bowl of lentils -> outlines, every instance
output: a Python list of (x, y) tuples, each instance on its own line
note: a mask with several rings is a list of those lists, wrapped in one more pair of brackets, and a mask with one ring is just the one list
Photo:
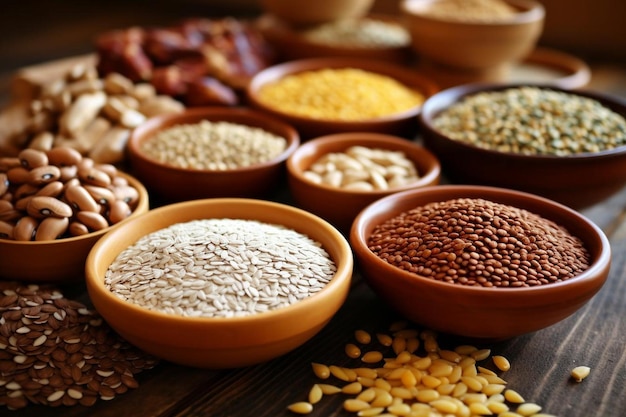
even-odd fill
[(510, 188), (537, 194), (558, 201), (576, 209), (586, 208), (602, 201), (621, 189), (626, 183), (626, 102), (616, 97), (590, 91), (570, 90), (538, 85), (511, 85), (471, 84), (443, 90), (426, 101), (419, 118), (424, 144), (439, 157), (445, 176), (453, 183), (478, 184)]
[(611, 249), (608, 239), (599, 227), (578, 212), (557, 202), (532, 194), (504, 188), (469, 185), (441, 185), (397, 193), (372, 203), (356, 217), (349, 239), (357, 261), (357, 269), (381, 298), (410, 320), (441, 332), (479, 339), (501, 340), (540, 330), (567, 318), (586, 304), (602, 287), (610, 273)]
[(181, 113), (157, 116), (148, 120), (133, 131), (128, 144), (129, 160), (132, 172), (142, 181), (155, 199), (164, 203), (211, 197), (240, 197), (257, 198), (271, 196), (285, 176), (285, 160), (300, 145), (300, 136), (293, 127), (280, 120), (266, 114), (246, 108), (212, 107), (188, 108)]
[(247, 86), (246, 93), (251, 106), (276, 117), (295, 127), (303, 139), (329, 134), (359, 131), (393, 134), (405, 137), (414, 137), (418, 127), (416, 118), (425, 100), (439, 89), (430, 79), (406, 67), (378, 60), (350, 57), (318, 57), (291, 61), (275, 65), (257, 73)]
[(264, 200), (233, 198), (212, 198), (170, 204), (152, 210), (124, 224), (118, 232), (103, 236), (89, 254), (86, 267), (88, 293), (97, 311), (126, 340), (152, 355), (182, 365), (215, 369), (245, 366), (267, 361), (297, 348), (318, 333), (330, 320), (343, 303), (349, 291), (353, 267), (353, 256), (346, 238), (321, 218), (294, 207)]

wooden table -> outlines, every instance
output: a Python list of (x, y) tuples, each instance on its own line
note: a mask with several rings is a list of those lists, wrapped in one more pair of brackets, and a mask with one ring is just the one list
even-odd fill
[[(311, 362), (342, 365), (354, 364), (344, 353), (344, 345), (353, 339), (353, 330), (364, 329), (373, 333), (385, 330), (398, 317), (372, 293), (365, 282), (359, 279), (357, 272), (351, 293), (345, 305), (325, 329), (302, 347), (282, 357), (260, 365), (239, 369), (218, 371), (189, 368), (165, 363), (138, 375), (140, 387), (109, 401), (99, 401), (93, 407), (51, 408), (35, 406), (12, 412), (0, 410), (2, 416), (89, 416), (93, 417), (120, 416), (201, 416), (222, 417), (265, 416), (271, 417), (295, 415), (285, 409), (289, 403), (305, 400), (312, 384), (319, 381), (311, 372)], [(599, 225), (610, 238), (613, 254), (611, 273), (606, 285), (586, 306), (564, 321), (540, 331), (503, 342), (481, 345), (492, 349), (492, 354), (502, 354), (512, 362), (512, 369), (504, 374), (509, 386), (523, 395), (525, 399), (542, 405), (545, 412), (564, 417), (585, 417), (592, 416), (615, 417), (626, 415), (626, 231), (625, 215), (626, 194), (625, 190), (606, 201), (584, 210), (584, 214)], [(54, 50), (44, 46), (51, 40), (32, 35), (12, 38), (17, 42), (41, 42), (29, 57), (4, 52), (4, 73), (0, 74), (3, 99), (7, 97), (6, 83), (13, 69), (23, 65), (89, 51), (89, 42), (83, 37), (72, 37), (70, 32), (89, 33), (88, 24), (76, 20), (60, 19), (67, 27), (68, 32)], [(626, 67), (611, 63), (592, 64), (593, 79), (590, 88), (614, 93), (626, 98)], [(353, 415), (342, 410), (343, 395), (325, 397), (316, 407), (311, 416), (336, 416)], [(119, 9), (113, 8), (111, 13), (102, 12), (98, 25), (92, 26), (93, 33), (131, 18), (114, 13)], [(591, 375), (581, 383), (574, 382), (569, 376), (570, 369), (579, 365), (591, 366)], [(442, 346), (452, 347), (469, 341), (444, 336)], [(159, 18), (164, 22), (166, 16), (174, 16), (171, 5), (151, 13), (160, 13)], [(151, 15), (142, 17), (136, 24), (158, 20)], [(84, 294), (84, 287), (71, 288), (72, 293)]]

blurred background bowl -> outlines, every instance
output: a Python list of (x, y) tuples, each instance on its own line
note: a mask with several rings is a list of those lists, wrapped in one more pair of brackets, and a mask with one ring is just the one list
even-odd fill
[[(611, 260), (610, 243), (602, 231), (592, 222), (574, 210), (548, 199), (514, 190), (477, 186), (442, 185), (394, 194), (374, 202), (358, 215), (351, 230), (350, 241), (357, 263), (357, 269), (381, 298), (405, 317), (417, 323), (438, 331), (472, 338), (501, 340), (536, 331), (554, 324), (573, 314), (591, 299), (604, 284), (608, 276)], [(483, 199), (527, 210), (566, 228), (571, 234), (581, 239), (590, 254), (590, 267), (578, 275), (563, 281), (529, 287), (511, 288), (493, 288), (470, 286), (439, 281), (405, 271), (384, 261), (368, 248), (368, 241), (375, 227), (389, 219), (414, 208), (433, 202), (441, 202), (457, 198)]]
[[(426, 74), (438, 82), (437, 73), (442, 72), (445, 79), (452, 79), (454, 74), (457, 83), (506, 81), (512, 63), (520, 61), (533, 51), (542, 32), (545, 18), (545, 10), (539, 2), (532, 0), (505, 0), (516, 12), (513, 16), (505, 18), (492, 18), (482, 11), (483, 20), (470, 19), (471, 14), (465, 9), (455, 12), (455, 18), (442, 18), (429, 14), (429, 9), (438, 9), (440, 0), (403, 0), (400, 4), (401, 13), (411, 34), (412, 46), (419, 59), (418, 66)], [(451, 86), (440, 83), (444, 87)]]
[(129, 184), (138, 191), (138, 198), (137, 205), (129, 218), (121, 222), (101, 230), (78, 236), (64, 238), (48, 241), (21, 241), (0, 239), (0, 279), (33, 282), (66, 283), (73, 282), (82, 282), (85, 275), (85, 261), (89, 252), (94, 244), (107, 232), (121, 226), (125, 222), (149, 210), (149, 197), (146, 189), (136, 178), (118, 170), (118, 176), (126, 179)]
[[(211, 368), (232, 368), (264, 362), (293, 350), (314, 336), (327, 324), (343, 303), (349, 291), (353, 267), (352, 253), (346, 238), (324, 220), (302, 210), (282, 204), (261, 200), (229, 198), (217, 198), (178, 203), (154, 209), (102, 238), (90, 253), (87, 262), (87, 289), (95, 307), (112, 328), (132, 344), (153, 355), (181, 365)], [(250, 219), (270, 224), (282, 225), (303, 234), (320, 243), (335, 263), (337, 270), (331, 281), (320, 291), (288, 306), (246, 316), (226, 318), (220, 317), (187, 317), (150, 310), (120, 299), (104, 286), (104, 274), (118, 254), (144, 236), (177, 223), (210, 218)]]
[[(150, 119), (134, 130), (128, 144), (129, 161), (133, 173), (141, 180), (151, 193), (166, 202), (171, 202), (210, 197), (263, 197), (272, 192), (285, 177), (285, 160), (300, 145), (300, 139), (296, 130), (282, 121), (257, 111), (243, 108), (217, 107), (188, 108), (181, 113), (158, 116)], [(142, 144), (159, 132), (177, 125), (199, 123), (204, 120), (215, 122), (227, 122), (261, 129), (286, 139), (287, 145), (284, 151), (278, 156), (266, 162), (225, 170), (193, 169), (180, 167), (158, 161), (142, 152)]]
[[(484, 92), (491, 92), (520, 87), (525, 85), (499, 84), (475, 84), (454, 87), (444, 90), (427, 100), (419, 117), (420, 127), (424, 145), (440, 159), (444, 175), (453, 183), (489, 185), (526, 191), (553, 199), (576, 209), (581, 209), (600, 202), (620, 190), (626, 183), (626, 146), (598, 152), (573, 154), (561, 156), (553, 155), (529, 155), (491, 150), (453, 139), (444, 134), (433, 125), (433, 120), (442, 112), (468, 95)], [(626, 103), (618, 98), (590, 91), (572, 91), (551, 86), (546, 86), (551, 90), (596, 100), (604, 106), (626, 118)]]
[(260, 0), (260, 5), (265, 12), (269, 13), (294, 26), (299, 26), (325, 23), (343, 19), (360, 17), (368, 13), (375, 0), (318, 0), (314, 2), (304, 2), (289, 0)]
[(413, 55), (410, 45), (410, 35), (398, 17), (389, 15), (370, 15), (352, 19), (299, 28), (294, 28), (272, 15), (264, 14), (256, 21), (256, 25), (263, 35), (274, 48), (278, 55), (278, 61), (287, 61), (319, 57), (351, 57), (365, 59), (374, 59), (396, 64), (407, 65), (411, 62)]
[(408, 88), (417, 91), (426, 99), (438, 91), (438, 87), (429, 79), (416, 72), (401, 66), (370, 59), (331, 57), (321, 57), (285, 62), (268, 68), (256, 74), (249, 84), (246, 90), (250, 104), (255, 108), (283, 120), (297, 129), (302, 139), (307, 140), (313, 137), (336, 133), (363, 131), (392, 134), (407, 137), (414, 137), (417, 127), (416, 117), (420, 112), (422, 104), (417, 105), (405, 111), (375, 118), (352, 120), (324, 119), (299, 115), (279, 109), (263, 101), (259, 93), (262, 88), (268, 84), (276, 82), (288, 76), (303, 73), (309, 71), (317, 71), (327, 69), (357, 69), (391, 78)]
[[(413, 141), (390, 135), (365, 132), (350, 132), (318, 137), (304, 143), (287, 159), (287, 173), (289, 189), (295, 201), (296, 205), (325, 219), (347, 234), (357, 214), (370, 203), (389, 194), (415, 188), (438, 184), (440, 176), (440, 164), (436, 157), (422, 146)], [(359, 146), (371, 149), (380, 149), (388, 151), (402, 152), (414, 165), (419, 175), (417, 180), (400, 186), (366, 191), (350, 190), (326, 184), (318, 184), (306, 177), (305, 173), (317, 161), (331, 153), (343, 153), (353, 146)]]

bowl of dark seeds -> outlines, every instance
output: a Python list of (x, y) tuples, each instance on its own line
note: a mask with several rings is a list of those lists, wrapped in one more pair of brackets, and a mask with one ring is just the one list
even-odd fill
[(444, 175), (453, 183), (487, 185), (520, 190), (540, 195), (558, 201), (576, 209), (585, 208), (602, 201), (622, 189), (626, 182), (626, 102), (615, 97), (590, 91), (576, 91), (536, 85), (498, 85), (474, 84), (455, 87), (442, 91), (426, 101), (419, 117), (424, 144), (440, 158)]
[(261, 200), (234, 198), (215, 198), (189, 201), (163, 206), (122, 225), (119, 232), (103, 236), (89, 254), (86, 267), (87, 288), (94, 306), (111, 327), (132, 344), (157, 357), (183, 365), (215, 369), (239, 367), (267, 361), (290, 351), (306, 342), (324, 327), (344, 302), (348, 292), (352, 275), (353, 258), (347, 239), (331, 225), (317, 216), (287, 205)]
[(609, 273), (611, 252), (609, 241), (596, 225), (578, 212), (557, 202), (529, 193), (496, 187), (461, 185), (441, 185), (397, 193), (372, 203), (358, 215), (351, 229), (350, 239), (357, 261), (357, 268), (374, 290), (389, 304), (411, 320), (441, 332), (479, 339), (505, 339), (542, 329), (569, 317), (586, 304), (603, 285)]

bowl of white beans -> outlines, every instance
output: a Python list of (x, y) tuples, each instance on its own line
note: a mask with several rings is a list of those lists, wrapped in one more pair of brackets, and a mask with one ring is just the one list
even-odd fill
[(26, 282), (48, 282), (60, 283), (81, 282), (84, 278), (85, 258), (93, 245), (104, 233), (149, 209), (149, 199), (146, 188), (134, 177), (108, 164), (95, 163), (91, 158), (84, 157), (75, 149), (60, 147), (47, 151), (24, 149), (15, 157), (0, 157), (0, 280), (16, 280)]
[(247, 366), (276, 358), (307, 342), (327, 324), (344, 302), (350, 288), (353, 266), (352, 252), (346, 238), (327, 222), (317, 216), (289, 205), (263, 200), (235, 198), (213, 198), (176, 203), (160, 207), (134, 219), (99, 241), (89, 254), (86, 268), (88, 293), (96, 309), (111, 326), (130, 343), (155, 356), (182, 365), (214, 369)]
[(145, 184), (151, 195), (163, 202), (175, 202), (201, 198), (224, 197), (267, 197), (284, 177), (286, 159), (296, 149), (300, 142), (299, 134), (294, 128), (282, 121), (257, 111), (244, 108), (214, 107), (199, 107), (187, 109), (181, 113), (158, 116), (150, 119), (134, 130), (128, 144), (129, 161), (132, 173)]
[(322, 217), (344, 232), (348, 231), (356, 215), (369, 204), (383, 197), (396, 192), (438, 184), (440, 177), (440, 165), (438, 159), (429, 151), (415, 141), (387, 134), (366, 132), (350, 132), (317, 137), (302, 144), (287, 160), (287, 174), (289, 189), (296, 205)]

